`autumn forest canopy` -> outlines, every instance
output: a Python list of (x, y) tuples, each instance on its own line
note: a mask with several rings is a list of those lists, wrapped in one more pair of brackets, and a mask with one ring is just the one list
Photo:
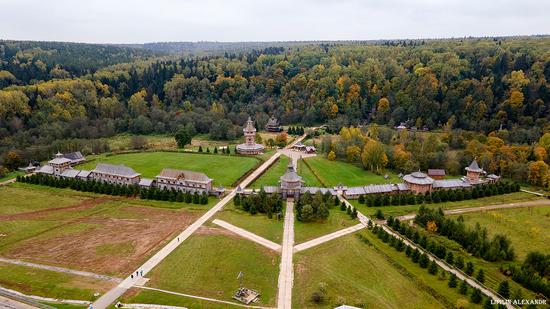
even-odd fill
[(24, 160), (40, 160), (50, 156), (53, 151), (89, 143), (92, 151), (100, 151), (99, 139), (125, 132), (137, 134), (164, 133), (173, 134), (182, 126), (195, 134), (208, 134), (212, 139), (232, 140), (242, 135), (242, 127), (248, 115), (252, 115), (259, 127), (263, 127), (271, 115), (276, 116), (283, 124), (326, 125), (335, 133), (343, 127), (372, 123), (393, 127), (402, 123), (430, 130), (466, 131), (487, 134), (494, 132), (507, 144), (528, 145), (538, 142), (543, 134), (550, 131), (550, 37), (545, 37), (357, 42), (225, 43), (165, 43), (123, 46), (45, 42), (0, 41), (0, 155), (12, 150), (18, 151)]

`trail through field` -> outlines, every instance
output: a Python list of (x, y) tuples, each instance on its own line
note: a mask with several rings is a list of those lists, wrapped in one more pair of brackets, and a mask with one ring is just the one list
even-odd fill
[(108, 281), (120, 282), (122, 279), (114, 277), (93, 273), (89, 272), (81, 271), (59, 267), (37, 264), (23, 261), (19, 260), (8, 259), (0, 257), (0, 262), (11, 264), (41, 269), (64, 273), (81, 276)]
[[(516, 208), (541, 206), (550, 205), (550, 199), (539, 199), (541, 200), (528, 201), (524, 202), (501, 204), (493, 205), (476, 207), (455, 209), (445, 210), (444, 213), (446, 215), (453, 215), (472, 212), (476, 212), (492, 210), (505, 209)], [(402, 221), (413, 220), (417, 213), (411, 213), (411, 214), (400, 216), (396, 218)]]
[(332, 240), (349, 234), (365, 228), (365, 224), (359, 223), (359, 224), (343, 229), (337, 231), (317, 238), (313, 239), (297, 245), (294, 248), (294, 252), (299, 252), (319, 245)]
[(219, 219), (214, 219), (213, 223), (222, 227), (242, 237), (257, 243), (272, 250), (277, 251), (281, 250), (281, 245), (275, 243), (260, 236), (250, 232)]

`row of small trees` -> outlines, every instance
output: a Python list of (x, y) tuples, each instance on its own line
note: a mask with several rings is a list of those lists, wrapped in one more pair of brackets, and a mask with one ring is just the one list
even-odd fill
[[(349, 215), (351, 219), (356, 219), (358, 215), (358, 212), (356, 208), (348, 205), (343, 201), (341, 201), (340, 206), (340, 210), (343, 211), (347, 211), (345, 212)], [(336, 198), (337, 200), (337, 197)]]
[(290, 135), (303, 135), (305, 133), (304, 128), (305, 127), (290, 127), (287, 129), (287, 133)]
[(267, 195), (263, 189), (257, 194), (253, 194), (248, 196), (237, 194), (234, 199), (234, 205), (239, 208), (243, 210), (248, 212), (253, 215), (259, 213), (265, 213), (270, 220), (273, 216), (273, 214), (278, 214), (282, 212), (283, 207), (283, 203), (280, 197), (275, 194), (271, 195)]
[(494, 184), (488, 184), (477, 186), (470, 188), (465, 188), (450, 190), (439, 190), (422, 194), (410, 194), (412, 193), (391, 195), (387, 194), (378, 194), (360, 195), (358, 200), (360, 204), (365, 204), (370, 207), (384, 206), (411, 205), (426, 203), (437, 203), (451, 201), (457, 201), (473, 199), (489, 196), (504, 194), (519, 191), (521, 186), (517, 183), (507, 182), (502, 181)]
[[(376, 226), (372, 227), (369, 223), (369, 227), (376, 236), (385, 243), (387, 243), (399, 252), (404, 252), (414, 263), (418, 263), (421, 268), (427, 269), (428, 273), (432, 275), (436, 275), (439, 273), (442, 279), (446, 277), (446, 273), (444, 270), (440, 270), (435, 260), (430, 260), (428, 256), (416, 248), (413, 248), (405, 243), (400, 239), (386, 232), (382, 227)], [(451, 288), (458, 288), (458, 292), (463, 295), (467, 295), (469, 288), (467, 283), (464, 279), (459, 281), (455, 273), (450, 273), (448, 281), (448, 286)], [(472, 288), (470, 295), (470, 301), (473, 303), (478, 304), (483, 301), (483, 296), (481, 292), (478, 288)], [(498, 293), (505, 298), (509, 298), (510, 292), (508, 281), (503, 281), (499, 284)], [(476, 278), (476, 279), (482, 283), (484, 282), (484, 274), (483, 269), (480, 269)], [(487, 298), (484, 303), (484, 308), (493, 308), (491, 300)], [(473, 265), (469, 262), (470, 271), (466, 272), (469, 276), (473, 274)], [(368, 239), (364, 238), (364, 236), (360, 236), (364, 242), (368, 242)]]
[[(229, 146), (225, 147), (222, 147), (220, 151), (221, 151), (222, 154), (231, 154), (231, 150)], [(198, 149), (198, 152), (201, 153), (205, 152), (206, 153), (211, 153), (209, 146), (208, 148), (207, 146), (205, 151), (202, 147), (202, 145), (200, 145)], [(213, 149), (213, 153), (216, 154), (218, 154), (218, 147), (214, 147)], [(236, 146), (233, 151), (233, 153), (236, 153)]]
[(137, 185), (127, 185), (113, 184), (99, 181), (74, 178), (59, 177), (43, 174), (34, 174), (26, 176), (18, 176), (16, 181), (26, 183), (49, 186), (59, 188), (68, 188), (79, 191), (119, 196), (135, 196), (139, 195), (142, 199), (158, 200), (176, 202), (182, 202), (198, 204), (208, 204), (208, 196), (204, 191), (201, 195), (197, 192), (194, 193), (177, 191), (173, 189), (141, 188)]
[(445, 218), (443, 211), (440, 208), (436, 209), (430, 209), (423, 205), (419, 209), (415, 217), (414, 222), (432, 232), (437, 233), (457, 242), (467, 251), (477, 257), (480, 257), (488, 261), (506, 260), (510, 261), (514, 259), (515, 253), (510, 241), (506, 235), (498, 234), (489, 239), (487, 230), (478, 224), (473, 229), (466, 226), (461, 215), (457, 220)]
[(520, 265), (509, 265), (507, 271), (506, 269), (505, 274), (511, 276), (512, 279), (526, 288), (538, 293), (540, 293), (547, 297), (550, 297), (550, 282), (548, 281), (550, 278), (550, 254), (545, 254), (535, 251), (528, 254), (524, 262)]
[(159, 189), (154, 187), (152, 188), (141, 188), (140, 193), (140, 198), (145, 199), (158, 200), (176, 202), (181, 202), (206, 205), (208, 202), (208, 196), (206, 192), (202, 192), (200, 195), (196, 190), (194, 193), (188, 192), (190, 191), (183, 192), (172, 189)]
[(330, 193), (322, 194), (318, 192), (314, 195), (312, 195), (308, 192), (306, 192), (300, 196), (296, 202), (295, 207), (297, 220), (303, 222), (322, 221), (328, 218), (330, 213), (328, 209), (335, 205), (334, 204), (332, 197)]

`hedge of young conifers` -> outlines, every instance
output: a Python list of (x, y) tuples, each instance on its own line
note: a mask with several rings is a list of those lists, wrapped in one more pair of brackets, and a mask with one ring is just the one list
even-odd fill
[(16, 181), (26, 183), (42, 185), (59, 188), (68, 188), (79, 191), (90, 192), (119, 196), (138, 196), (143, 199), (158, 200), (176, 202), (183, 202), (197, 204), (208, 204), (208, 196), (204, 191), (202, 194), (177, 191), (173, 189), (141, 188), (137, 185), (125, 185), (113, 184), (92, 180), (87, 180), (72, 178), (59, 177), (43, 174), (34, 174), (29, 176), (18, 176)]
[(457, 201), (466, 200), (515, 192), (520, 191), (520, 184), (513, 182), (507, 182), (501, 181), (493, 184), (487, 184), (471, 187), (473, 188), (465, 188), (449, 190), (439, 190), (422, 194), (411, 194), (413, 193), (391, 195), (387, 194), (372, 194), (359, 196), (359, 203), (364, 204), (370, 207), (385, 206), (412, 205), (426, 203), (437, 203), (451, 201)]
[[(430, 261), (427, 255), (415, 248), (414, 249), (406, 244), (401, 240), (386, 232), (382, 227), (376, 226), (369, 226), (369, 228), (379, 239), (393, 247), (399, 252), (405, 252), (406, 256), (410, 258), (412, 262), (419, 264), (420, 268), (425, 268), (432, 275), (436, 275), (441, 272), (443, 275), (445, 271), (440, 269), (435, 261)], [(448, 281), (448, 288), (458, 288), (458, 292), (463, 295), (467, 295), (469, 291), (467, 282), (463, 280), (459, 280), (455, 274), (450, 274)], [(447, 255), (447, 262), (456, 266), (462, 269), (465, 267), (465, 271), (468, 275), (472, 275), (474, 271), (473, 264), (469, 262), (466, 266), (460, 266), (459, 263), (454, 262), (452, 255)], [(472, 288), (470, 295), (470, 301), (473, 303), (480, 304), (484, 298), (480, 290), (476, 288)], [(483, 269), (479, 269), (476, 279), (482, 283), (484, 282), (484, 275)], [(491, 308), (490, 301), (489, 299), (485, 299), (484, 307)], [(398, 220), (391, 223), (395, 227), (399, 225), (399, 221)], [(368, 242), (368, 239), (361, 237), (364, 242)], [(442, 278), (447, 275), (444, 275), (439, 278)], [(429, 250), (432, 254), (435, 253)], [(451, 263), (448, 262), (451, 258)]]

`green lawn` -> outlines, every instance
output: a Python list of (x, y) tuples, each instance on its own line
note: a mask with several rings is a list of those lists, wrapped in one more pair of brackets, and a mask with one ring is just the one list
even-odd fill
[(304, 181), (304, 186), (319, 187), (323, 187), (323, 186), (316, 177), (310, 169), (305, 163), (304, 165), (303, 159), (299, 159), (301, 160), (298, 160), (298, 167), (297, 171), (300, 176), (301, 176), (303, 181)]
[(211, 309), (240, 308), (243, 307), (221, 303), (197, 299), (158, 291), (134, 288), (132, 288), (121, 297), (121, 302), (126, 303), (153, 304), (184, 307), (191, 309), (199, 309), (206, 308)]
[(335, 207), (329, 210), (330, 214), (328, 218), (325, 222), (302, 222), (295, 219), (295, 244), (299, 244), (312, 239), (349, 227), (359, 223), (358, 219), (353, 221), (345, 211), (341, 211), (338, 207)]
[(55, 207), (56, 208), (66, 207), (72, 205), (77, 204), (87, 199), (84, 195), (73, 194), (64, 194), (61, 192), (55, 192), (43, 190), (33, 190), (33, 187), (17, 183), (7, 186), (0, 186), (0, 200), (2, 201), (0, 205), (0, 215), (6, 215), (33, 211)]
[(216, 218), (227, 222), (265, 238), (279, 244), (282, 242), (284, 219), (277, 220), (274, 215), (274, 219), (268, 219), (265, 214), (260, 214), (252, 215), (242, 210), (235, 208), (233, 201), (227, 205), (216, 216)]
[(213, 233), (211, 229), (209, 233), (195, 234), (183, 243), (149, 274), (150, 280), (146, 286), (177, 292), (229, 301), (233, 301), (232, 296), (240, 285), (236, 277), (240, 271), (244, 271), (244, 279), (243, 283), (246, 287), (254, 289), (262, 293), (258, 305), (275, 305), (276, 301), (277, 283), (280, 259), (279, 254), (254, 243), (236, 236), (229, 236)]
[(109, 156), (103, 155), (95, 157), (89, 157), (92, 161), (79, 166), (78, 169), (94, 169), (97, 163), (123, 164), (132, 168), (143, 177), (154, 178), (164, 168), (185, 169), (204, 173), (209, 177), (213, 179), (215, 185), (221, 184), (225, 186), (230, 186), (243, 175), (258, 164), (258, 159), (252, 157), (232, 156), (199, 154), (170, 152), (143, 152), (139, 153), (133, 153), (114, 155)]
[(20, 175), (24, 175), (25, 173), (21, 171), (15, 171), (13, 172), (7, 173), (5, 176), (1, 177), (0, 178), (0, 182), (6, 181), (10, 179), (15, 178)]
[[(307, 158), (304, 159), (324, 186), (329, 187), (335, 186), (341, 183), (347, 186), (361, 186), (369, 184), (374, 184), (397, 183), (401, 181), (396, 174), (388, 170), (382, 175), (375, 174), (364, 169), (357, 164), (353, 164), (340, 161), (330, 161), (320, 154), (319, 156)], [(389, 179), (384, 179), (384, 174), (390, 175)]]
[(291, 159), (284, 155), (281, 155), (277, 161), (266, 171), (257, 179), (251, 184), (251, 188), (259, 189), (265, 186), (279, 186), (279, 179), (286, 171), (290, 160)]
[(84, 300), (90, 301), (96, 299), (93, 295), (97, 292), (102, 293), (113, 287), (115, 283), (62, 273), (16, 265), (0, 263), (0, 286), (18, 291), (26, 294), (54, 298)]
[(536, 251), (550, 253), (550, 206), (545, 205), (543, 206), (535, 206), (527, 208), (506, 209), (472, 213), (467, 213), (462, 215), (466, 224), (472, 226), (479, 222), (482, 227), (487, 228), (490, 237), (496, 234), (503, 234), (509, 237), (515, 250), (518, 260), (523, 261), (528, 252)]
[[(363, 308), (438, 308), (453, 307), (460, 298), (468, 298), (459, 294), (455, 289), (447, 288), (447, 280), (440, 280), (406, 258), (405, 254), (396, 251), (388, 245), (381, 242), (369, 231), (363, 231), (358, 233), (345, 236), (338, 239), (295, 254), (295, 277), (293, 291), (293, 308), (334, 308), (342, 303)], [(311, 301), (311, 294), (318, 289), (321, 283), (325, 284), (327, 293), (326, 300), (320, 304), (316, 304)], [(363, 242), (358, 238), (358, 234), (364, 235), (369, 241), (370, 245)], [(476, 306), (469, 305), (468, 308)]]
[(515, 290), (520, 289), (525, 299), (533, 299), (537, 298), (534, 293), (526, 289), (501, 273), (500, 269), (505, 268), (508, 263), (504, 261), (496, 262), (489, 262), (473, 256), (464, 250), (461, 245), (454, 241), (450, 240), (446, 237), (431, 233), (429, 233), (419, 228), (421, 235), (426, 235), (428, 239), (437, 243), (443, 245), (447, 248), (447, 251), (452, 251), (456, 260), (459, 255), (463, 257), (465, 263), (470, 262), (474, 263), (475, 274), (481, 267), (484, 271), (485, 275), (485, 281), (484, 285), (493, 290), (496, 291), (500, 282), (507, 280), (510, 285), (510, 291), (514, 292)]
[[(513, 203), (537, 200), (541, 199), (540, 197), (530, 194), (522, 192), (515, 192), (507, 194), (481, 198), (477, 199), (467, 200), (452, 202), (446, 202), (434, 204), (426, 204), (427, 207), (440, 208), (444, 209), (467, 208), (493, 205)], [(385, 215), (400, 216), (416, 212), (421, 205), (388, 206), (372, 207), (368, 207), (364, 204), (359, 204), (358, 200), (349, 200), (350, 203), (358, 208), (358, 210), (368, 216), (372, 216), (379, 208)]]

